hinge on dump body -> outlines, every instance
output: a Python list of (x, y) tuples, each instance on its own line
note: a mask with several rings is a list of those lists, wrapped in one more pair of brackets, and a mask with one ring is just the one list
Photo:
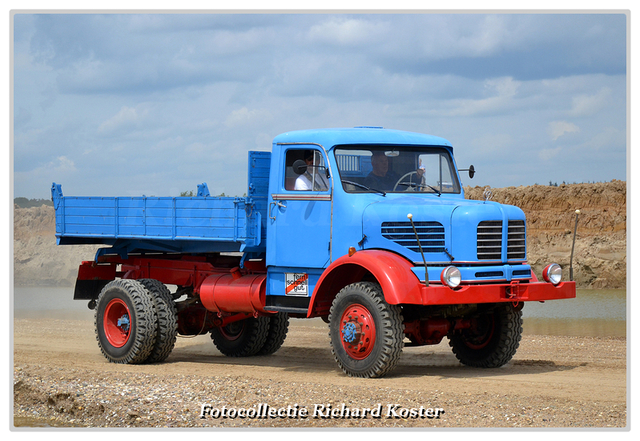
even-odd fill
[(209, 197), (210, 195), (210, 191), (209, 193), (208, 185), (205, 183), (201, 183), (203, 184), (199, 184), (197, 190), (197, 196), (200, 197)]

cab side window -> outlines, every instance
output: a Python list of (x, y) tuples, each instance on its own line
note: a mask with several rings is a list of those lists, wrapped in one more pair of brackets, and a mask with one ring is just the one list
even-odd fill
[(299, 150), (289, 150), (286, 154), (285, 189), (291, 191), (327, 191), (330, 186), (329, 180), (322, 155), (318, 150), (307, 149), (307, 150), (297, 149)]

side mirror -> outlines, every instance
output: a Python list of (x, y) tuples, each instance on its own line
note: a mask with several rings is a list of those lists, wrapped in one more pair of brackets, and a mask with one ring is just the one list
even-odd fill
[(304, 174), (307, 170), (307, 165), (305, 161), (303, 160), (297, 160), (293, 163), (292, 168), (294, 173), (298, 175), (300, 175)]
[(461, 169), (457, 170), (460, 172), (464, 171), (468, 171), (469, 175), (470, 180), (471, 179), (474, 177), (475, 173), (475, 169), (473, 165), (469, 165), (471, 166), (467, 169)]

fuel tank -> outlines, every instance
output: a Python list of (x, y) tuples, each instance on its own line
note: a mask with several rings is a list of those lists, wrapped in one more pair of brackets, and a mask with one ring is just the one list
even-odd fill
[(233, 313), (244, 312), (249, 313), (264, 312), (265, 302), (266, 296), (265, 292), (266, 282), (266, 274), (251, 274), (243, 275), (237, 267), (229, 273), (223, 274), (216, 274), (208, 276), (201, 285), (199, 291), (200, 299), (204, 307), (208, 310), (214, 312), (226, 312)]

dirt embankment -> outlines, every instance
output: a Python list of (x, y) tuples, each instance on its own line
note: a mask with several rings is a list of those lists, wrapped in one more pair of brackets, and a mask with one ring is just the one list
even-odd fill
[(14, 285), (19, 286), (74, 286), (78, 268), (81, 261), (93, 259), (98, 246), (57, 246), (55, 234), (55, 216), (53, 207), (42, 205), (41, 207), (23, 208), (14, 207)]
[[(626, 288), (626, 181), (614, 181), (607, 183), (562, 185), (557, 187), (536, 185), (524, 187), (491, 188), (492, 200), (517, 206), (523, 209), (527, 217), (527, 233), (528, 259), (539, 278), (546, 263), (557, 262), (565, 268), (565, 279), (568, 278), (568, 271), (576, 209), (581, 209), (574, 255), (574, 277), (580, 288)], [(43, 206), (30, 208), (14, 208), (14, 265), (15, 284), (19, 286), (73, 286), (79, 263), (83, 260), (92, 260), (97, 246), (56, 246), (54, 211), (52, 207)], [(485, 187), (466, 187), (466, 198), (484, 200)]]
[[(491, 200), (520, 207), (525, 212), (527, 219), (527, 249), (528, 259), (536, 275), (540, 276), (544, 267), (549, 263), (556, 262), (564, 268), (564, 278), (568, 280), (570, 257), (576, 216), (575, 211), (580, 210), (574, 254), (574, 276), (579, 288), (626, 288), (627, 245), (626, 228), (627, 221), (626, 182), (615, 180), (607, 183), (561, 185), (557, 187), (540, 185), (499, 188), (491, 188), (492, 195)], [(469, 199), (484, 200), (485, 187), (466, 187), (464, 192)]]

